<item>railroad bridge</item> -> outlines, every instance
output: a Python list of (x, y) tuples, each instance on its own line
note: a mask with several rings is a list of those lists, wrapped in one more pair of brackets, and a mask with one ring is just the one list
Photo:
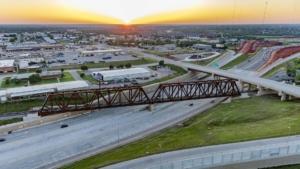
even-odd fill
[(142, 86), (114, 87), (116, 88), (104, 88), (84, 90), (50, 93), (47, 96), (44, 104), (39, 112), (39, 116), (44, 116), (67, 112), (89, 110), (93, 110), (105, 108), (125, 106), (143, 105), (179, 101), (223, 97), (234, 97), (240, 95), (240, 91), (235, 80), (227, 79), (221, 80), (197, 81), (174, 83), (168, 83), (160, 84), (153, 94), (147, 94)]

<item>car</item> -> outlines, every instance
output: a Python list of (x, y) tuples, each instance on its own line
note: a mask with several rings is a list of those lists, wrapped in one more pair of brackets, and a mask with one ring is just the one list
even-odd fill
[(61, 128), (67, 128), (68, 126), (68, 124), (63, 124), (62, 123)]
[(4, 138), (0, 138), (0, 142), (3, 142), (7, 140)]
[(192, 103), (188, 105), (191, 107), (195, 105)]

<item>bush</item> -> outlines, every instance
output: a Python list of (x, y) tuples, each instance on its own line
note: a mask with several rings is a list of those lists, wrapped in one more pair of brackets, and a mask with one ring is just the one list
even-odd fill
[(128, 63), (124, 66), (127, 68), (131, 68), (132, 66), (132, 64)]
[(109, 67), (110, 70), (113, 70), (114, 68), (113, 64), (112, 66), (111, 64)]
[(124, 65), (120, 64), (122, 65), (118, 65), (117, 68), (122, 69), (124, 68)]
[(42, 71), (41, 69), (37, 69), (36, 72), (37, 73), (39, 74), (43, 72)]
[(29, 77), (29, 82), (33, 84), (36, 83), (40, 82), (42, 80), (39, 74), (34, 74)]
[(6, 78), (5, 80), (5, 84), (8, 85), (10, 84), (10, 78)]
[(82, 65), (81, 68), (81, 70), (85, 71), (88, 70), (88, 66), (84, 65)]
[(160, 60), (162, 61), (159, 61), (159, 66), (165, 66), (164, 60)]
[(85, 77), (85, 73), (80, 73), (80, 77), (82, 78)]

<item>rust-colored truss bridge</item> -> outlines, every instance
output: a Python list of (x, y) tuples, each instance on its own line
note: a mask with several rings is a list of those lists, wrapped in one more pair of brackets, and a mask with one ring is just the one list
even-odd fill
[(44, 116), (67, 112), (99, 109), (104, 108), (139, 105), (160, 103), (181, 101), (188, 100), (223, 97), (230, 97), (239, 96), (240, 92), (235, 80), (227, 79), (223, 80), (197, 81), (188, 82), (170, 83), (160, 84), (154, 93), (146, 93), (142, 86), (134, 86), (110, 88), (106, 88), (60, 92), (50, 93), (48, 94), (44, 104), (39, 112), (39, 116)]

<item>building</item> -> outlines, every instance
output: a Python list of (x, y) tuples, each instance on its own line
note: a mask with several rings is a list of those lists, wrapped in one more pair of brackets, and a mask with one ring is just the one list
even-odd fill
[(151, 77), (151, 73), (149, 70), (142, 68), (130, 68), (132, 69), (127, 69), (113, 70), (105, 71), (93, 72), (92, 75), (95, 79), (105, 81), (123, 80), (127, 79), (131, 80), (136, 79), (142, 79)]
[(24, 43), (22, 44), (12, 45), (8, 45), (5, 50), (7, 51), (5, 52), (15, 52), (30, 51), (51, 50), (60, 50), (64, 49), (63, 45), (57, 44), (42, 44), (28, 43)]
[(29, 58), (25, 59), (19, 59), (18, 64), (20, 70), (23, 70), (36, 69), (40, 68), (43, 63), (44, 61), (45, 63), (45, 59), (43, 58)]
[(15, 60), (0, 60), (0, 73), (6, 73), (15, 72)]
[(212, 50), (212, 45), (200, 44), (194, 44), (192, 47), (195, 49), (199, 50), (208, 51)]
[(43, 98), (45, 97), (47, 93), (61, 91), (73, 90), (78, 89), (82, 89), (88, 87), (88, 86), (87, 82), (83, 81), (73, 81), (71, 82), (67, 82), (57, 83), (51, 84), (39, 85), (24, 87), (10, 88), (2, 90), (0, 90), (0, 103), (3, 103), (8, 101), (25, 100), (39, 98)]
[(107, 50), (93, 50), (81, 51), (80, 54), (81, 57), (87, 57), (100, 56), (106, 54), (119, 54), (123, 53), (121, 49), (109, 49)]

